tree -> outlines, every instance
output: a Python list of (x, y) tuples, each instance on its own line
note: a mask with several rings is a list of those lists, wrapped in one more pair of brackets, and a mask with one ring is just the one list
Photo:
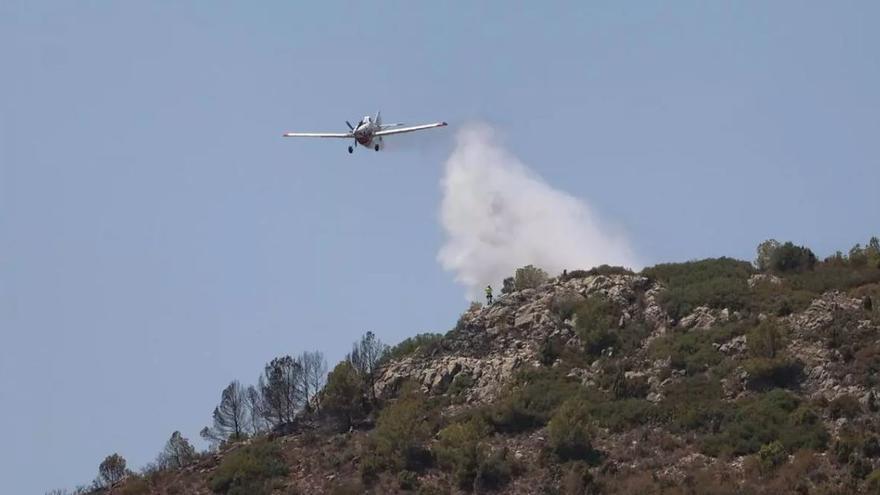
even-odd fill
[(298, 360), (302, 368), (302, 383), (303, 393), (305, 400), (305, 406), (308, 411), (311, 408), (310, 401), (319, 390), (323, 387), (327, 370), (326, 360), (321, 352), (317, 351), (313, 352), (303, 352)]
[(106, 486), (111, 486), (121, 480), (127, 474), (126, 465), (126, 461), (123, 457), (116, 453), (115, 453), (106, 457), (99, 466), (99, 480)]
[(349, 360), (343, 360), (328, 375), (322, 398), (322, 407), (325, 411), (339, 419), (345, 428), (351, 427), (354, 419), (362, 415), (364, 410), (363, 382), (361, 376)]
[(858, 243), (850, 249), (848, 258), (851, 265), (857, 267), (862, 267), (867, 265), (869, 259), (867, 249), (863, 249)]
[(272, 427), (287, 423), (292, 423), (305, 401), (301, 387), (302, 381), (302, 366), (289, 355), (274, 359), (265, 366), (264, 373), (260, 378), (258, 385), (261, 394), (264, 417)]
[(376, 399), (374, 390), (375, 376), (379, 363), (386, 352), (388, 352), (388, 346), (383, 343), (377, 338), (373, 332), (368, 331), (359, 341), (353, 344), (352, 352), (349, 354), (348, 359), (354, 367), (363, 378), (364, 384), (368, 389), (368, 395), (373, 402)]
[(194, 448), (186, 438), (182, 436), (179, 431), (175, 431), (166, 444), (163, 451), (159, 457), (159, 465), (166, 468), (179, 468), (192, 464), (196, 456), (196, 452)]
[(802, 246), (796, 246), (790, 242), (786, 242), (773, 251), (770, 261), (770, 267), (773, 271), (780, 272), (785, 272), (811, 270), (815, 267), (816, 257), (810, 249)]
[(250, 430), (253, 435), (259, 434), (267, 429), (265, 409), (263, 405), (262, 396), (259, 390), (252, 385), (247, 388), (245, 395), (246, 407), (248, 412), (248, 416), (250, 420)]
[(527, 265), (516, 270), (514, 280), (514, 286), (516, 290), (522, 290), (528, 288), (535, 288), (546, 282), (549, 279), (547, 273), (543, 270), (532, 265)]
[(755, 266), (761, 271), (766, 271), (770, 269), (773, 256), (776, 251), (780, 246), (780, 243), (774, 239), (770, 239), (760, 243), (757, 247), (757, 255), (755, 261)]
[(880, 268), (880, 239), (874, 235), (869, 241), (864, 251), (868, 259), (869, 264), (873, 267)]
[(213, 410), (213, 430), (216, 436), (224, 440), (238, 440), (244, 438), (248, 422), (248, 404), (244, 389), (237, 380), (233, 380), (222, 392), (220, 404)]

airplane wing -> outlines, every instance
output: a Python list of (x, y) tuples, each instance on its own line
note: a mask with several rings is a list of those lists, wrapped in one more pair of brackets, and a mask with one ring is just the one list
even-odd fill
[(427, 129), (446, 126), (448, 124), (445, 122), (438, 122), (434, 123), (414, 126), (404, 127), (400, 127), (389, 129), (382, 130), (375, 133), (374, 136), (385, 136), (404, 133), (412, 132)]
[(352, 138), (355, 136), (351, 133), (311, 133), (293, 132), (290, 132), (283, 134), (283, 137), (307, 137), (330, 138)]

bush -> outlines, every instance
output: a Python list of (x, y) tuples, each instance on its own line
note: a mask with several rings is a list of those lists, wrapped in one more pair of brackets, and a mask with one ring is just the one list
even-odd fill
[(149, 482), (144, 477), (137, 475), (132, 475), (127, 478), (123, 486), (113, 492), (119, 495), (147, 495), (151, 493), (151, 488)]
[(274, 443), (262, 440), (240, 448), (226, 455), (218, 466), (209, 480), (209, 486), (213, 492), (231, 495), (262, 495), (272, 493), (271, 482), (273, 478), (284, 476), (288, 473), (288, 469), (282, 460), (279, 446)]
[(597, 297), (589, 297), (580, 303), (574, 312), (575, 320), (575, 330), (584, 343), (585, 352), (592, 356), (598, 356), (605, 349), (614, 345), (617, 340), (612, 330), (616, 323), (615, 311), (613, 305), (607, 300)]
[(406, 385), (399, 399), (383, 409), (377, 421), (376, 427), (370, 435), (370, 446), (373, 454), (378, 458), (380, 466), (396, 471), (403, 470), (420, 471), (431, 464), (430, 454), (422, 445), (433, 435), (436, 421), (435, 412), (423, 394), (414, 385)]
[(572, 318), (574, 315), (579, 305), (584, 301), (584, 297), (575, 292), (563, 292), (565, 293), (554, 295), (551, 301), (550, 306), (552, 312), (561, 322)]
[(591, 270), (574, 270), (564, 272), (560, 279), (563, 282), (573, 279), (578, 279), (600, 275), (604, 276), (623, 275), (632, 275), (633, 271), (625, 267), (619, 266), (612, 266), (605, 264), (603, 264), (590, 269)]
[(556, 340), (551, 338), (546, 338), (541, 344), (538, 350), (539, 361), (545, 366), (551, 366), (560, 356), (563, 345)]
[(796, 386), (802, 378), (803, 364), (799, 361), (783, 357), (775, 358), (754, 358), (746, 361), (742, 366), (748, 374), (748, 387), (753, 390), (768, 390), (774, 388), (791, 388)]
[(429, 355), (434, 350), (441, 346), (443, 335), (435, 333), (422, 333), (404, 340), (392, 347), (382, 358), (382, 363), (393, 360), (398, 360), (410, 355), (415, 354), (418, 350), (424, 355)]
[(508, 294), (513, 292), (516, 290), (514, 277), (508, 277), (503, 280), (501, 292), (503, 294)]
[(439, 431), (438, 440), (433, 448), (434, 453), (440, 466), (447, 470), (451, 471), (456, 482), (461, 488), (470, 488), (474, 483), (479, 466), (484, 456), (485, 447), (482, 442), (489, 432), (489, 427), (480, 417), (474, 417), (465, 422), (452, 424)]
[(581, 398), (574, 398), (568, 400), (558, 409), (549, 422), (547, 427), (549, 444), (554, 453), (563, 461), (574, 460), (593, 460), (596, 456), (591, 444), (589, 404)]
[(568, 398), (575, 394), (580, 387), (579, 384), (561, 374), (558, 369), (543, 369), (547, 371), (535, 370), (527, 370), (520, 373), (509, 391), (504, 395), (504, 399), (497, 402), (485, 411), (490, 425), (498, 432), (513, 433), (524, 431), (542, 426), (548, 421), (557, 407)]
[(447, 391), (447, 394), (454, 399), (464, 399), (464, 395), (475, 383), (474, 378), (467, 372), (457, 373)]
[(572, 462), (567, 468), (563, 476), (560, 489), (561, 495), (584, 495), (590, 493), (600, 493), (599, 489), (596, 485), (594, 478), (589, 470), (589, 465), (584, 462)]
[(784, 346), (778, 324), (773, 320), (768, 318), (750, 331), (748, 332), (747, 337), (748, 351), (752, 356), (762, 358), (775, 358), (777, 354)]
[(718, 309), (728, 308), (732, 310), (744, 309), (748, 298), (748, 278), (755, 272), (750, 263), (729, 258), (718, 258), (682, 263), (661, 264), (642, 270), (644, 275), (665, 285), (666, 289), (659, 296), (659, 302), (671, 317), (676, 320), (690, 313), (697, 307), (703, 305)]
[(598, 402), (590, 401), (590, 415), (598, 425), (614, 432), (621, 432), (636, 427), (658, 422), (660, 418), (658, 408), (646, 400), (640, 399), (625, 399)]
[(722, 385), (718, 379), (702, 374), (671, 383), (664, 388), (664, 399), (660, 406), (662, 410), (662, 416), (669, 422), (669, 426), (672, 431), (682, 433), (701, 432), (716, 433), (730, 406), (723, 401), (724, 395)]
[(764, 445), (760, 449), (757, 455), (763, 472), (768, 473), (787, 461), (788, 455), (782, 443), (777, 440)]
[(516, 270), (514, 280), (514, 286), (517, 291), (529, 288), (536, 288), (545, 283), (548, 279), (547, 273), (543, 270), (532, 265), (528, 265)]
[(817, 416), (795, 396), (783, 390), (777, 389), (753, 398), (741, 400), (729, 406), (718, 428), (719, 432), (704, 439), (703, 446), (704, 453), (715, 456), (722, 454), (731, 455), (745, 455), (755, 453), (764, 445), (778, 440), (788, 452), (803, 448), (822, 450), (827, 444), (828, 436)]
[(485, 458), (478, 466), (474, 482), (474, 491), (478, 493), (483, 493), (488, 490), (498, 490), (507, 484), (513, 476), (514, 466), (510, 459), (508, 450), (504, 448), (493, 453)]
[(851, 419), (856, 417), (862, 412), (862, 408), (857, 398), (851, 395), (841, 395), (830, 402), (827, 409), (830, 415), (833, 419), (846, 418)]
[(880, 469), (876, 469), (867, 476), (865, 484), (866, 489), (867, 493), (880, 495)]
[(676, 332), (668, 334), (652, 342), (649, 348), (649, 355), (654, 359), (670, 359), (670, 366), (675, 369), (684, 370), (690, 375), (695, 375), (721, 363), (724, 357), (717, 349), (715, 345), (728, 341), (735, 332), (735, 327), (723, 327), (709, 330), (690, 332)]
[(410, 491), (416, 489), (419, 485), (418, 474), (412, 471), (405, 470), (398, 473), (398, 482), (401, 489)]

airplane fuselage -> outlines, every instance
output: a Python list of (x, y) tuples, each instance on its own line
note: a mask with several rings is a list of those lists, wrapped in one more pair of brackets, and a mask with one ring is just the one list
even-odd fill
[(373, 122), (372, 118), (368, 116), (365, 116), (358, 125), (353, 132), (354, 137), (358, 144), (367, 147), (373, 147), (374, 134), (379, 126)]

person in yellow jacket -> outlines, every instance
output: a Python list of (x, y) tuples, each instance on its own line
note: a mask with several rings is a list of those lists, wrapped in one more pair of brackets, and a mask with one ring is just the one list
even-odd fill
[(485, 293), (487, 301), (487, 305), (491, 305), (493, 301), (493, 292), (491, 286), (492, 285), (487, 285), (486, 290), (485, 288)]

